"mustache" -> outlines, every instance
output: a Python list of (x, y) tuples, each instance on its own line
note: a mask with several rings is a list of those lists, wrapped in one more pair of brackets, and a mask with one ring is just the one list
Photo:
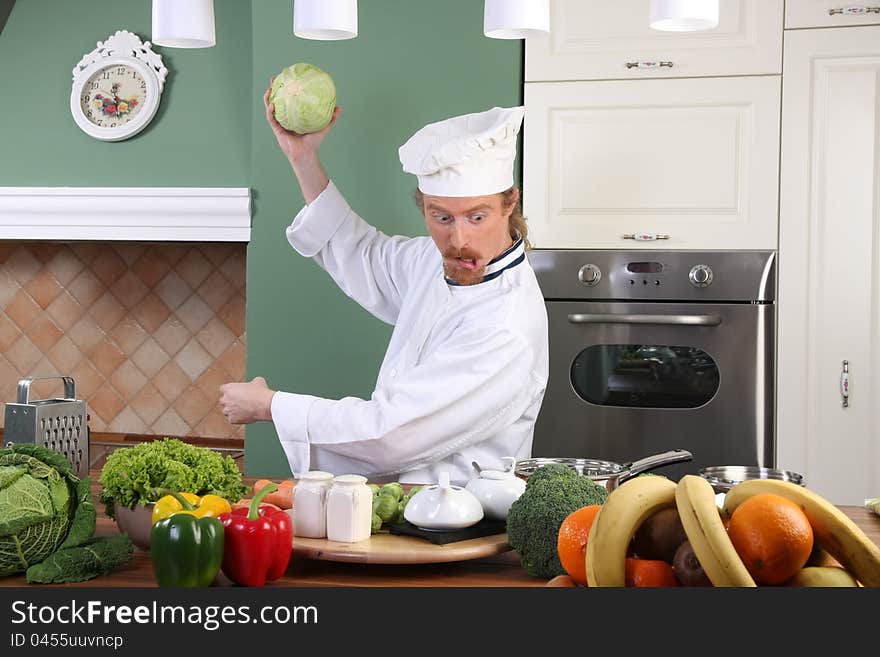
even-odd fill
[(459, 258), (466, 259), (476, 260), (479, 258), (479, 254), (467, 248), (461, 249), (449, 248), (442, 253), (443, 257), (449, 259)]

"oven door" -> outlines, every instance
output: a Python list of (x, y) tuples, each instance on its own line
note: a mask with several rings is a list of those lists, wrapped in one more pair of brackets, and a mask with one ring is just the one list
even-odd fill
[(532, 453), (539, 457), (587, 457), (624, 463), (677, 447), (693, 452), (693, 461), (661, 468), (657, 472), (674, 478), (710, 465), (774, 465), (773, 416), (773, 364), (774, 306), (748, 303), (705, 304), (568, 301), (547, 301), (550, 348), (550, 369), (548, 386), (536, 426)]

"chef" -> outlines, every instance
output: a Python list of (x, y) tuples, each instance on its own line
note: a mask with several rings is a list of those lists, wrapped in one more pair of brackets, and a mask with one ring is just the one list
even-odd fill
[(359, 217), (325, 173), (318, 156), (319, 146), (339, 116), (338, 107), (329, 126), (319, 133), (298, 136), (277, 124), (267, 95), (264, 99), (269, 123), (298, 180), (306, 203), (286, 230), (286, 238), (296, 252), (311, 259), (331, 276), (344, 293), (394, 329), (371, 397), (332, 399), (270, 389), (265, 379), (222, 385), (220, 404), (230, 423), (272, 421), (295, 477), (308, 470), (363, 474), (376, 481), (398, 480), (404, 483), (435, 483), (443, 470), (460, 486), (474, 476), (473, 461), (483, 468), (501, 469), (503, 456), (530, 457), (535, 422), (543, 399), (548, 373), (548, 339), (546, 310), (536, 277), (525, 255), (526, 230), (513, 177), (517, 137), (523, 118), (523, 107), (493, 109), (431, 123), (415, 133), (398, 151), (403, 170), (418, 177), (417, 201), (430, 237), (387, 236)]

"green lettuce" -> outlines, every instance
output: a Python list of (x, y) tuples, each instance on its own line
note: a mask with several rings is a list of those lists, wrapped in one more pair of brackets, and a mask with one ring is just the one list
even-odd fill
[(221, 455), (207, 448), (195, 446), (176, 439), (167, 438), (160, 441), (145, 442), (130, 448), (117, 449), (107, 458), (99, 477), (99, 482), (103, 487), (98, 498), (105, 506), (106, 514), (113, 519), (115, 502), (129, 508), (154, 502), (161, 496), (158, 489), (169, 489), (201, 495), (210, 494), (218, 495), (233, 503), (241, 499), (247, 489), (242, 482), (241, 473), (231, 457)]
[(270, 89), (269, 102), (274, 105), (275, 117), (279, 124), (287, 130), (300, 134), (306, 134), (319, 131), (326, 127), (331, 121), (336, 104), (336, 89), (332, 77), (318, 67), (305, 63), (296, 63), (284, 69), (274, 80)]

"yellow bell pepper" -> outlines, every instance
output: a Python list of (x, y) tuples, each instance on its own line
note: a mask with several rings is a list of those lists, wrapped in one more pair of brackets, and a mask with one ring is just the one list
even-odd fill
[(189, 514), (198, 518), (207, 517), (217, 517), (221, 514), (231, 512), (231, 505), (227, 500), (219, 496), (210, 494), (201, 497), (192, 493), (172, 493), (160, 498), (154, 505), (151, 519), (152, 525), (164, 518), (177, 514)]

